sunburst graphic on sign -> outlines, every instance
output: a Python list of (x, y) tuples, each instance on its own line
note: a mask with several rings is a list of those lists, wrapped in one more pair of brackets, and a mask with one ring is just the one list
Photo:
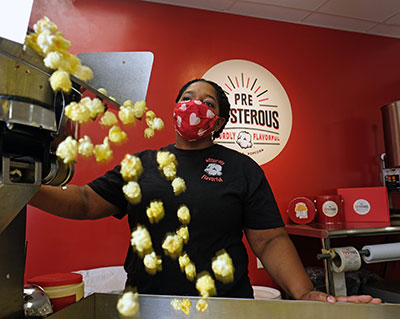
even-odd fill
[[(239, 75), (227, 75), (226, 80), (223, 84), (223, 89), (227, 96), (231, 104), (231, 119), (227, 124), (226, 129), (239, 131), (235, 141), (221, 139), (217, 141), (222, 144), (238, 144), (241, 148), (246, 149), (256, 145), (280, 145), (279, 132), (279, 121), (278, 112), (273, 110), (278, 105), (268, 104), (268, 89), (262, 87), (257, 78), (253, 78), (242, 73)], [(256, 133), (261, 131), (261, 135)]]
[(290, 134), (292, 121), (290, 102), (281, 84), (268, 70), (252, 62), (243, 60), (229, 60), (217, 64), (204, 74), (204, 78), (217, 82), (226, 94), (231, 105), (230, 118), (224, 130), (216, 140), (217, 144), (222, 144), (252, 157), (260, 164), (266, 163), (277, 155), (285, 145)]
[[(252, 91), (256, 86), (256, 88), (253, 93), (256, 94), (260, 90), (261, 86), (262, 85), (256, 85), (258, 79), (256, 77), (254, 80), (250, 81), (250, 77), (247, 77), (246, 84), (245, 86), (244, 74), (242, 72), (241, 75), (241, 86), (239, 83), (237, 75), (236, 77), (235, 75), (234, 79), (236, 83), (236, 87), (229, 74), (227, 77), (232, 87), (232, 88), (226, 83), (224, 83), (224, 86), (231, 92), (229, 92), (225, 90), (223, 91), (228, 95), (237, 87), (242, 87), (242, 88), (246, 87), (246, 89), (249, 89), (249, 85), (251, 81), (252, 83), (250, 87), (250, 91)], [(255, 97), (259, 98), (260, 97), (267, 92), (268, 92), (268, 89), (266, 89), (260, 93)], [(260, 103), (269, 100), (269, 98), (265, 98), (257, 100)], [(270, 105), (264, 104), (258, 104), (261, 106), (268, 106)]]

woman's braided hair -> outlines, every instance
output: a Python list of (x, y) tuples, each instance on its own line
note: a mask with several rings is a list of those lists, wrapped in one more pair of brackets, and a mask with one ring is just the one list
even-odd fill
[(225, 121), (223, 125), (218, 131), (214, 132), (213, 137), (214, 138), (218, 138), (223, 130), (226, 124), (228, 123), (230, 115), (230, 104), (228, 99), (225, 93), (220, 86), (216, 83), (212, 81), (204, 79), (195, 79), (186, 83), (179, 91), (176, 100), (177, 104), (182, 95), (189, 86), (194, 83), (200, 81), (205, 82), (211, 85), (215, 89), (220, 111), (219, 117), (221, 117), (225, 119)]

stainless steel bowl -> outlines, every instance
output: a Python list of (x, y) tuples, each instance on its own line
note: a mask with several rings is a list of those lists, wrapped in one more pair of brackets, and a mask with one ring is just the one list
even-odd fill
[(24, 310), (25, 318), (45, 318), (53, 313), (53, 309), (49, 298), (45, 292), (40, 286), (31, 284), (24, 285)]

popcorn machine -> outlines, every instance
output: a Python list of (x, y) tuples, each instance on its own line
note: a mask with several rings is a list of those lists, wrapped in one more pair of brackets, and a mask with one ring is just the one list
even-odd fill
[(0, 37), (0, 169), (0, 317), (15, 318), (23, 318), (23, 293), (25, 258), (25, 249), (26, 204), (39, 188), (41, 184), (62, 185), (68, 182), (73, 174), (73, 164), (66, 165), (58, 160), (55, 154), (56, 147), (66, 135), (77, 135), (77, 127), (63, 116), (64, 106), (71, 101), (79, 98), (79, 92), (76, 88), (68, 95), (53, 92), (49, 84), (48, 77), (52, 71), (45, 67), (40, 56), (33, 51), (19, 44)]
[(381, 107), (382, 116), (384, 133), (385, 149), (385, 153), (382, 157), (382, 177), (383, 185), (387, 188), (389, 200), (389, 205), (392, 225), (400, 225), (400, 101), (396, 101)]
[[(80, 100), (82, 91), (89, 90), (108, 104), (118, 108), (119, 104), (93, 87), (107, 87), (119, 101), (128, 96), (137, 100), (145, 98), (153, 61), (153, 54), (149, 52), (121, 52), (81, 53), (80, 58), (100, 75), (87, 83), (71, 75), (73, 86), (70, 94), (66, 94), (61, 91), (54, 92), (49, 83), (49, 77), (53, 71), (45, 66), (42, 57), (28, 47), (0, 37), (0, 214), (0, 318), (23, 318), (23, 292), (26, 248), (25, 239), (26, 217), (26, 205), (42, 184), (61, 186), (68, 183), (73, 176), (74, 168), (73, 164), (65, 164), (55, 155), (57, 147), (68, 135), (78, 139), (78, 126), (64, 115), (64, 108), (71, 102)], [(113, 73), (119, 74), (117, 81), (108, 75)]]

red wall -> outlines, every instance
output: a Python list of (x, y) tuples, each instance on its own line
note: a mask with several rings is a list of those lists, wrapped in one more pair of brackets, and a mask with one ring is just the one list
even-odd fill
[[(200, 77), (213, 65), (228, 59), (245, 59), (262, 65), (275, 75), (286, 90), (292, 105), (293, 117), (292, 133), (285, 148), (278, 157), (263, 166), (284, 216), (289, 200), (296, 196), (314, 196), (334, 192), (337, 187), (379, 186), (379, 156), (384, 150), (380, 106), (400, 98), (400, 39), (373, 36), (239, 16), (143, 2), (116, 0), (112, 1), (98, 0), (55, 1), (35, 0), (30, 25), (45, 15), (55, 22), (66, 38), (72, 41), (72, 53), (118, 51), (152, 51), (155, 57), (147, 98), (148, 105), (167, 123), (164, 131), (149, 142), (142, 137), (144, 125), (140, 123), (128, 133), (131, 138), (129, 143), (116, 149), (113, 163), (100, 166), (93, 161), (81, 161), (77, 164), (73, 183), (84, 184), (118, 163), (126, 152), (134, 152), (147, 148), (157, 148), (174, 141), (171, 112), (176, 94), (181, 85), (190, 79)], [(27, 229), (28, 248), (26, 274), (27, 278), (40, 274), (122, 264), (129, 241), (129, 231), (126, 220), (120, 221), (111, 218), (100, 221), (67, 221), (30, 208)], [(255, 269), (255, 257), (250, 262), (252, 282), (256, 284), (273, 285), (264, 271)], [(88, 132), (97, 142), (106, 134), (93, 125), (82, 127), (82, 133)], [(318, 240), (312, 243), (318, 247)]]

